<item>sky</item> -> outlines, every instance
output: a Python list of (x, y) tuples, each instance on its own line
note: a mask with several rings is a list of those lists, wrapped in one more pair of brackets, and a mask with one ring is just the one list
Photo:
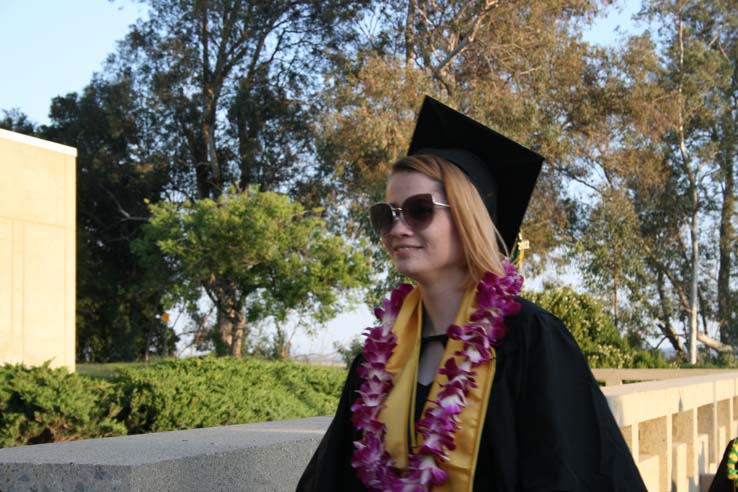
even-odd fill
[(94, 72), (100, 71), (106, 56), (115, 50), (116, 42), (124, 37), (130, 25), (146, 13), (145, 6), (128, 1), (88, 0), (0, 0), (0, 64), (3, 74), (0, 78), (0, 110), (19, 109), (28, 115), (31, 120), (37, 123), (48, 123), (48, 111), (53, 97), (81, 90), (89, 83)]
[[(100, 71), (107, 56), (115, 50), (117, 41), (122, 39), (136, 19), (146, 15), (146, 6), (130, 0), (0, 0), (0, 66), (0, 111), (16, 108), (22, 111), (35, 123), (48, 124), (48, 111), (53, 97), (81, 91), (90, 81), (94, 73)], [(298, 354), (328, 353), (334, 351), (332, 342), (346, 343), (374, 321), (367, 307), (360, 307), (357, 311), (339, 316), (312, 338), (299, 334), (293, 341), (294, 352)], [(639, 0), (621, 0), (611, 8), (607, 17), (599, 20), (585, 33), (585, 40), (602, 45), (611, 44), (620, 38), (620, 32), (631, 32), (638, 30), (630, 19), (640, 6)]]

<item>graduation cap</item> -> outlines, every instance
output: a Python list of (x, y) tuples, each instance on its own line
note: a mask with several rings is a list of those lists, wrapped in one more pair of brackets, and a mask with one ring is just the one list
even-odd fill
[(459, 167), (470, 179), (477, 189), (506, 245), (511, 253), (543, 162), (545, 158), (459, 112), (426, 95), (417, 120), (415, 129), (407, 155), (429, 154), (444, 158)]

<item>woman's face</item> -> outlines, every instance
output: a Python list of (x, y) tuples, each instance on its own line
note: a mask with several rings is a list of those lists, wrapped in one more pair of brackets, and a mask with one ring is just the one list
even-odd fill
[[(466, 275), (464, 251), (449, 209), (435, 206), (433, 219), (427, 227), (419, 231), (413, 230), (402, 220), (396, 220), (390, 230), (382, 236), (383, 243), (390, 255), (395, 266), (400, 273), (416, 281), (421, 285), (447, 284), (457, 286), (461, 284)], [(436, 202), (448, 203), (440, 183), (421, 173), (401, 171), (391, 175), (388, 181), (386, 191), (386, 202), (395, 207), (400, 207), (406, 198), (417, 194), (430, 193)]]

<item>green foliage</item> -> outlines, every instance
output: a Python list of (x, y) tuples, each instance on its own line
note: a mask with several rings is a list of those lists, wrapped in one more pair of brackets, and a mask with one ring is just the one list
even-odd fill
[(243, 193), (232, 191), (221, 196), (217, 200), (205, 199), (181, 203), (163, 202), (151, 206), (151, 220), (144, 228), (144, 237), (133, 244), (133, 248), (147, 265), (169, 276), (169, 305), (182, 302), (196, 312), (203, 289), (218, 310), (219, 341), (235, 355), (242, 355), (235, 345), (248, 335), (248, 325), (269, 317), (282, 322), (293, 312), (320, 321), (332, 318), (341, 306), (337, 294), (367, 283), (368, 270), (365, 258), (355, 244), (350, 244), (339, 235), (330, 232), (320, 216), (304, 210), (302, 206), (285, 195), (272, 192), (262, 192), (252, 188)]
[(5, 365), (0, 368), (0, 447), (121, 435), (126, 435), (125, 426), (114, 419), (118, 409), (114, 397), (113, 386), (104, 381), (92, 380), (70, 373), (64, 368), (50, 369), (47, 362), (44, 366), (27, 369), (20, 365)]
[(575, 338), (591, 367), (609, 367), (613, 368), (636, 367), (664, 367), (669, 366), (660, 354), (648, 351), (632, 349), (625, 343), (601, 304), (588, 294), (580, 294), (568, 286), (555, 288), (549, 287), (541, 292), (526, 293), (526, 297), (561, 319)]
[(148, 210), (145, 200), (157, 201), (167, 180), (167, 165), (160, 157), (151, 154), (149, 141), (142, 123), (137, 117), (142, 109), (142, 102), (137, 96), (130, 79), (124, 78), (111, 82), (95, 77), (80, 94), (72, 93), (54, 98), (50, 109), (51, 125), (42, 128), (41, 137), (78, 148), (77, 178), (76, 304), (77, 360), (87, 362), (128, 361), (146, 359), (149, 354), (170, 355), (174, 350), (177, 335), (160, 320), (162, 288), (130, 251), (129, 240), (140, 236), (142, 226), (148, 218)]
[(2, 110), (2, 116), (0, 119), (0, 128), (19, 133), (31, 136), (36, 136), (38, 131), (37, 127), (28, 117), (28, 116), (17, 108), (14, 108), (9, 110)]
[[(51, 369), (47, 365), (30, 369), (8, 365), (0, 367), (0, 447), (171, 430), (288, 419), (330, 414), (334, 413), (345, 376), (345, 370), (285, 362), (254, 359), (217, 358), (211, 357), (171, 360), (145, 366), (138, 364), (115, 364), (112, 369), (96, 365), (92, 367), (93, 378), (68, 373), (65, 369)], [(113, 369), (116, 374), (109, 380), (99, 378), (109, 376)]]
[(146, 101), (147, 111), (137, 116), (138, 122), (151, 124), (156, 143), (174, 165), (170, 171), (171, 182), (179, 192), (198, 199), (218, 197), (233, 181), (243, 190), (254, 184), (272, 190), (291, 186), (308, 176), (302, 168), (304, 154), (310, 150), (309, 127), (313, 114), (306, 105), (325, 60), (325, 49), (340, 45), (360, 14), (364, 1), (344, 0), (272, 2), (248, 2), (147, 0), (149, 11), (147, 19), (138, 21), (110, 58), (106, 68), (111, 78), (132, 77), (142, 100)]
[(290, 419), (329, 414), (335, 411), (345, 373), (333, 368), (311, 367), (294, 363), (253, 359), (216, 358), (212, 356), (165, 362), (146, 368), (123, 370), (114, 381), (119, 391), (123, 409), (120, 416), (131, 434), (264, 421)]

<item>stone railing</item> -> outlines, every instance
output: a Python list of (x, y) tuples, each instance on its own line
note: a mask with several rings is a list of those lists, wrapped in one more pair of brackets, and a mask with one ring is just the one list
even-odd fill
[[(300, 475), (330, 421), (330, 416), (307, 419), (243, 425), (0, 449), (0, 492), (62, 491), (131, 492), (180, 492), (293, 491)], [(634, 456), (650, 492), (695, 492), (706, 489), (727, 442), (738, 433), (738, 371), (670, 370), (594, 370), (596, 379), (618, 385), (603, 387), (603, 392)], [(647, 381), (620, 385), (622, 381)]]
[[(615, 418), (623, 433), (650, 492), (688, 492), (707, 490), (729, 439), (738, 436), (738, 371), (712, 370), (620, 370), (607, 369), (593, 371), (598, 380), (616, 384), (602, 388)], [(629, 384), (619, 383), (636, 380), (645, 382)]]
[(724, 374), (731, 372), (730, 370), (720, 369), (621, 369), (601, 368), (592, 370), (593, 374), (598, 381), (602, 382), (605, 386), (609, 386), (634, 383), (648, 381), (674, 379), (707, 375)]

